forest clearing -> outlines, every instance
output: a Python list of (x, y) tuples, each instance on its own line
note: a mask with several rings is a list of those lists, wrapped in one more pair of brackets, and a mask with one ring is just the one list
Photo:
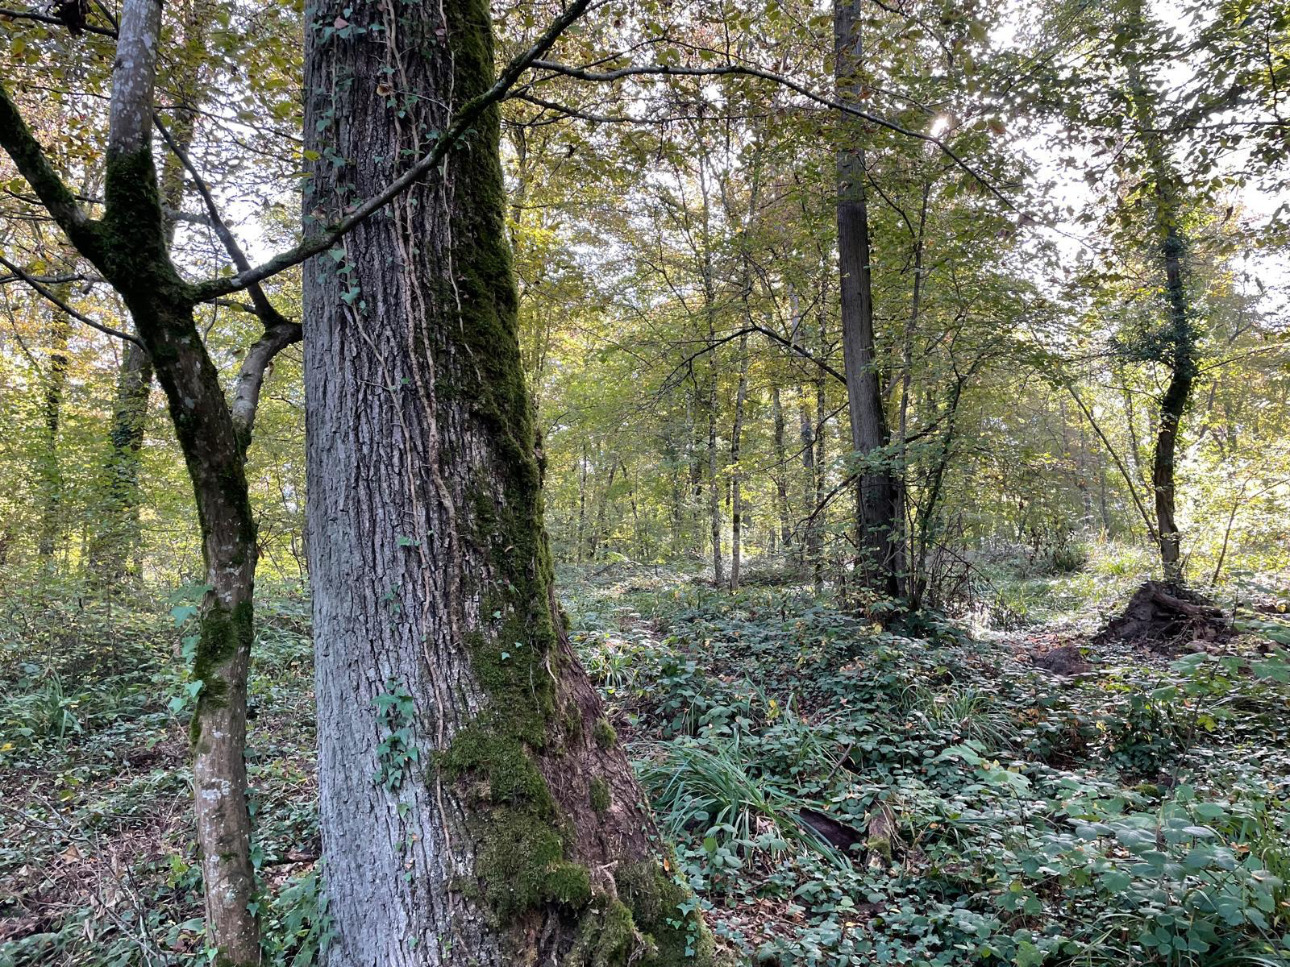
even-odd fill
[(0, 10), (0, 800), (0, 967), (719, 967), (1290, 966), (1290, 5), (1283, 0), (720, 0), (303, 0), (39, 0)]

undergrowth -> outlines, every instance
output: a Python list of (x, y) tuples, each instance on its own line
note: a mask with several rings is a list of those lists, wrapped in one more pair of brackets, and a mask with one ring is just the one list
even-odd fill
[(799, 588), (757, 588), (732, 596), (644, 577), (571, 595), (579, 648), (605, 691), (661, 818), (719, 936), (757, 964), (1055, 965), (1285, 963), (1290, 949), (1290, 897), (1285, 886), (1290, 858), (1290, 713), (1285, 663), (1237, 644), (1228, 656), (1194, 655), (1173, 663), (1111, 648), (1082, 680), (1065, 680), (1036, 669), (1004, 642), (972, 642), (946, 622), (924, 618), (917, 639), (886, 632)]
[[(564, 583), (575, 644), (610, 706), (605, 732), (624, 743), (720, 943), (744, 962), (765, 965), (1158, 965), (1285, 964), (1290, 953), (1290, 751), (1290, 672), (1269, 640), (1290, 636), (1275, 615), (1244, 622), (1248, 634), (1217, 652), (1168, 659), (1106, 645), (1087, 652), (1092, 672), (1063, 679), (1030, 665), (1027, 650), (1043, 629), (973, 640), (959, 624), (929, 613), (906, 617), (886, 630), (804, 587), (767, 581), (735, 596), (661, 570)], [(193, 698), (185, 670), (192, 594), (105, 605), (68, 589), (16, 588), (6, 597), (0, 656), (0, 967), (204, 964), (200, 875), (194, 851), (185, 721)], [(266, 963), (302, 967), (314, 963), (329, 934), (313, 785), (312, 675), (307, 602), (282, 588), (261, 593), (251, 693), (250, 767)], [(1087, 579), (1077, 572), (1050, 578), (1070, 583)]]

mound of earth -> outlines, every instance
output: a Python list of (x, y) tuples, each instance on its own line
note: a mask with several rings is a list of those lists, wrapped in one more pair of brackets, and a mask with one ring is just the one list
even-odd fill
[(1147, 581), (1135, 592), (1121, 613), (1110, 620), (1093, 641), (1100, 643), (1117, 640), (1143, 644), (1158, 651), (1195, 642), (1212, 642), (1229, 640), (1235, 633), (1222, 610), (1195, 592), (1181, 586), (1157, 581)]
[(1074, 645), (1063, 645), (1033, 657), (1032, 661), (1034, 666), (1045, 669), (1059, 675), (1066, 676), (1082, 675), (1090, 671), (1092, 666), (1083, 657), (1078, 647)]

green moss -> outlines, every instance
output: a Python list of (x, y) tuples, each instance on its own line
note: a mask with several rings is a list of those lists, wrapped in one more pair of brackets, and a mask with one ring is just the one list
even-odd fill
[(583, 721), (581, 711), (575, 703), (569, 702), (565, 709), (562, 719), (566, 740), (571, 743), (576, 744), (581, 741), (583, 733)]
[(201, 617), (198, 640), (191, 675), (191, 680), (203, 683), (197, 698), (197, 706), (190, 722), (190, 741), (195, 747), (201, 739), (201, 718), (204, 712), (224, 706), (227, 702), (228, 685), (220, 669), (235, 656), (240, 648), (249, 650), (253, 637), (253, 607), (251, 601), (244, 601), (230, 610), (218, 602), (213, 603)]
[(888, 862), (892, 861), (893, 855), (892, 844), (890, 838), (886, 836), (873, 836), (866, 840), (866, 848), (872, 853), (883, 858)]
[(617, 742), (617, 736), (616, 731), (606, 718), (600, 717), (593, 727), (593, 737), (598, 747), (603, 750), (613, 749)]
[(552, 821), (558, 813), (545, 781), (521, 743), (514, 737), (492, 731), (477, 722), (461, 730), (439, 760), (445, 776), (455, 781), (471, 775), (486, 779), (487, 789), (481, 796), (494, 806), (507, 805), (519, 808), (538, 818)]
[(573, 945), (561, 967), (624, 967), (629, 964), (642, 943), (630, 911), (621, 901), (599, 893), (593, 899), (582, 919)]
[(584, 866), (569, 862), (555, 864), (547, 871), (544, 881), (545, 898), (573, 910), (583, 910), (591, 899), (591, 883), (589, 871)]
[(611, 793), (607, 781), (597, 776), (590, 783), (590, 804), (596, 813), (603, 816), (608, 810), (611, 804)]
[(714, 939), (697, 911), (697, 902), (689, 889), (665, 872), (658, 863), (645, 862), (618, 867), (615, 879), (620, 898), (631, 912), (636, 927), (645, 939), (648, 949), (644, 957), (637, 961), (643, 967), (676, 967), (681, 964), (708, 967), (716, 962)]
[[(538, 755), (554, 755), (553, 738), (578, 734), (587, 726), (559, 707), (555, 681), (561, 671), (560, 641), (551, 603), (553, 564), (542, 522), (541, 461), (539, 440), (519, 352), (517, 298), (505, 225), (505, 192), (498, 151), (500, 112), (493, 106), (476, 121), (472, 135), (449, 156), (457, 170), (452, 217), (453, 276), (439, 279), (426, 301), (445, 313), (419, 330), (419, 339), (451, 343), (425, 346), (427, 358), (445, 360), (437, 384), (441, 399), (463, 400), (488, 439), (488, 459), (463, 505), (463, 528), (491, 563), (478, 632), (465, 636), (473, 674), (488, 699), (481, 713), (436, 759), (443, 774), (470, 803), (479, 894), (503, 926), (513, 928), (520, 944), (536, 914), (556, 905), (565, 928), (577, 924), (575, 945), (566, 962), (576, 967), (607, 967), (641, 962), (659, 964), (700, 963), (685, 956), (686, 941), (701, 935), (701, 923), (678, 910), (685, 891), (663, 877), (661, 886), (648, 876), (632, 895), (650, 911), (643, 917), (630, 900), (592, 896), (590, 871), (573, 862), (561, 813), (536, 764)], [(494, 53), (487, 0), (443, 0), (441, 17), (447, 25), (457, 106), (490, 88), (494, 76)], [(593, 735), (601, 749), (613, 748), (618, 736), (604, 719), (595, 723)], [(682, 924), (679, 946), (666, 924), (668, 917)], [(599, 797), (593, 785), (592, 798), (608, 807), (608, 787)], [(427, 36), (426, 56), (443, 56)], [(662, 952), (680, 949), (682, 956), (668, 962)]]

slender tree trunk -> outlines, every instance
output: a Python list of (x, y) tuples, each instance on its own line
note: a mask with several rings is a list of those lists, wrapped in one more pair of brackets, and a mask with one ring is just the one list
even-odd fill
[(1170, 379), (1161, 402), (1152, 467), (1152, 475), (1158, 536), (1165, 580), (1172, 583), (1182, 583), (1181, 536), (1176, 521), (1176, 486), (1175, 465), (1180, 425), (1189, 401), (1196, 372), (1195, 335), (1189, 315), (1182, 266), (1184, 243), (1172, 220), (1177, 218), (1176, 210), (1170, 214), (1161, 248), (1166, 277), (1166, 291), (1172, 340), (1169, 363)]
[(781, 553), (789, 553), (792, 540), (790, 504), (789, 500), (786, 446), (786, 422), (780, 388), (775, 386), (772, 390), (773, 453), (775, 466), (774, 479), (776, 490), (776, 511), (778, 519), (778, 542)]
[(715, 362), (715, 352), (709, 352), (709, 389), (707, 401), (708, 433), (707, 443), (708, 465), (707, 470), (709, 531), (715, 584), (719, 587), (725, 583), (723, 551), (722, 553), (720, 465), (717, 428), (717, 378)]
[(578, 514), (576, 534), (576, 562), (580, 564), (584, 561), (586, 526), (586, 502), (588, 457), (587, 449), (584, 443), (579, 468), (579, 483)]
[(732, 492), (731, 518), (732, 522), (732, 541), (730, 587), (733, 592), (739, 589), (742, 547), (743, 500), (741, 486), (741, 441), (744, 423), (744, 414), (747, 392), (749, 358), (747, 351), (747, 334), (740, 337), (739, 347), (740, 355), (740, 367), (731, 440)]
[(39, 473), (40, 477), (41, 509), (38, 542), (38, 555), (45, 566), (52, 566), (55, 552), (66, 522), (63, 518), (63, 481), (58, 443), (68, 366), (68, 343), (71, 325), (70, 318), (60, 310), (55, 309), (50, 328), (50, 345), (42, 403), (42, 450)]
[(590, 560), (599, 560), (601, 546), (607, 546), (608, 536), (605, 520), (618, 468), (618, 460), (612, 459), (610, 466), (608, 479), (597, 503), (596, 517), (592, 535), (592, 541), (590, 553)]
[[(838, 183), (837, 213), (839, 261), (841, 281), (841, 322), (853, 447), (862, 461), (857, 495), (859, 568), (867, 588), (893, 598), (900, 594), (895, 533), (899, 525), (894, 475), (881, 453), (890, 441), (876, 361), (864, 152), (858, 144), (845, 144), (839, 149), (837, 159)], [(859, 0), (834, 0), (835, 74), (838, 89), (857, 101), (861, 92), (858, 77), (861, 61)], [(849, 137), (859, 137), (859, 132), (851, 124)]]
[(162, 385), (195, 494), (208, 590), (203, 600), (193, 677), (200, 687), (192, 727), (197, 836), (206, 891), (207, 939), (217, 964), (239, 967), (260, 963), (260, 950), (250, 849), (250, 820), (246, 805), (244, 749), (247, 672), (252, 635), (252, 595), (256, 555), (255, 530), (243, 466), (264, 373), (275, 352), (300, 336), (300, 328), (277, 316), (257, 286), (251, 289), (267, 329), (245, 358), (230, 404), (197, 328), (194, 309), (201, 294), (181, 278), (170, 259), (151, 140), (156, 66), (160, 42), (161, 6), (156, 0), (127, 0), (121, 7), (110, 107), (102, 218), (92, 221), (56, 173), (0, 81), (0, 143), (69, 240), (123, 298)]
[[(1178, 195), (1179, 183), (1156, 125), (1154, 97), (1142, 76), (1139, 60), (1131, 56), (1127, 62), (1130, 86), (1130, 98), (1147, 154), (1154, 186), (1157, 245), (1163, 270), (1167, 323), (1164, 335), (1165, 354), (1161, 360), (1169, 370), (1169, 379), (1160, 405), (1152, 463), (1152, 480), (1157, 536), (1165, 581), (1178, 584), (1183, 582), (1181, 536), (1176, 523), (1176, 486), (1175, 465), (1180, 427), (1198, 370), (1197, 355), (1198, 336), (1188, 301), (1185, 280), (1186, 241), (1180, 226), (1182, 211)], [(1141, 0), (1136, 0), (1129, 6), (1129, 29), (1138, 36), (1146, 31), (1145, 16)], [(1136, 44), (1129, 49), (1130, 56), (1136, 53)]]
[[(542, 522), (542, 463), (518, 346), (515, 285), (503, 222), (504, 190), (498, 152), (499, 115), (493, 107), (474, 124), (474, 136), (447, 155), (441, 168), (304, 269), (308, 508), (316, 661), (320, 809), (329, 905), (337, 936), (324, 957), (329, 967), (367, 965), (654, 964), (708, 963), (713, 945), (697, 914), (680, 910), (689, 895), (666, 871), (648, 809), (601, 704), (567, 640), (554, 600), (551, 558)], [(304, 209), (327, 218), (379, 189), (448, 125), (449, 114), (493, 82), (493, 42), (485, 0), (445, 0), (441, 4), (361, 5), (347, 11), (351, 37), (332, 36), (335, 7), (306, 6), (306, 145), (325, 157), (363, 158), (361, 166), (315, 162)], [(397, 112), (388, 107), (391, 88), (406, 98)], [(684, 955), (690, 937), (698, 945), (693, 962)]]
[(914, 252), (912, 289), (910, 309), (901, 349), (902, 369), (897, 433), (896, 486), (895, 500), (898, 535), (894, 540), (897, 556), (897, 571), (903, 574), (904, 591), (911, 599), (915, 597), (915, 576), (909, 573), (908, 560), (915, 554), (909, 534), (912, 523), (908, 494), (909, 487), (908, 448), (908, 425), (913, 373), (913, 350), (920, 320), (924, 277), (924, 258), (926, 227), (931, 184), (930, 179), (923, 184)]
[(152, 363), (145, 348), (128, 342), (123, 353), (118, 379), (105, 471), (104, 491), (101, 513), (88, 546), (88, 565), (95, 582), (104, 587), (113, 587), (132, 577), (134, 551), (140, 542), (139, 497), (140, 457), (146, 425), (148, 404), (153, 376)]

